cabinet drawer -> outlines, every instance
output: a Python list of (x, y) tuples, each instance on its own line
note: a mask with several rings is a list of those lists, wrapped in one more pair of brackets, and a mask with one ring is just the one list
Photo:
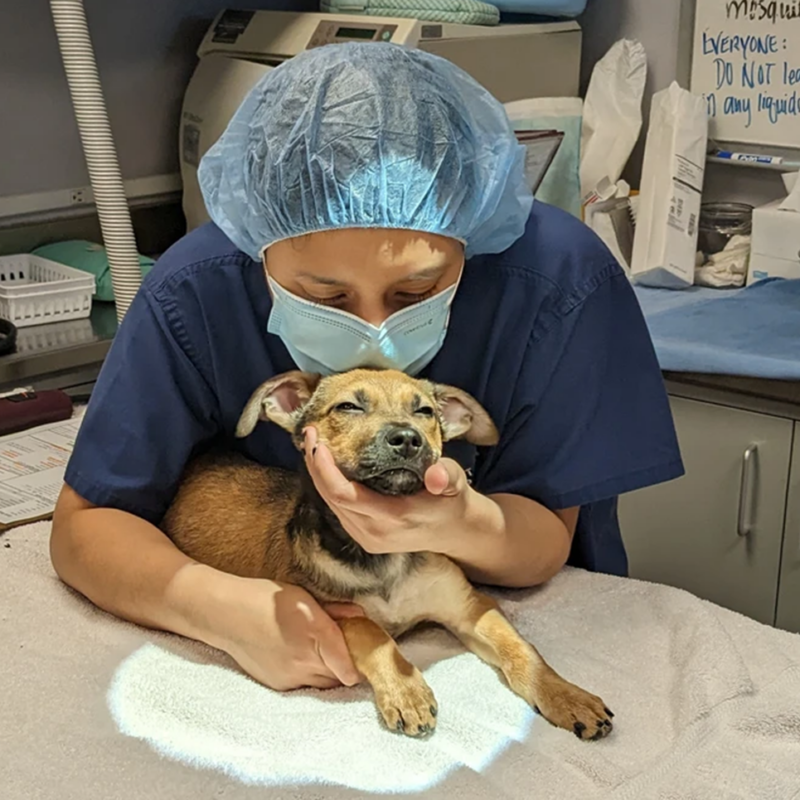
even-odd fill
[(786, 497), (794, 423), (786, 419), (675, 397), (670, 400), (687, 475), (677, 480), (620, 497), (620, 523), (629, 558), (631, 576), (683, 588), (699, 596), (768, 624), (774, 624)]

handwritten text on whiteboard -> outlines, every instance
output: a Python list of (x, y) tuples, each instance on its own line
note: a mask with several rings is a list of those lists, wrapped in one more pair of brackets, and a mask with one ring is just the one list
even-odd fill
[(778, 127), (786, 134), (787, 144), (796, 136), (795, 146), (800, 144), (800, 58), (800, 0), (781, 2), (775, 0), (698, 0), (692, 88), (706, 97), (713, 134), (736, 140), (735, 129), (751, 133), (750, 140), (758, 140), (758, 134), (767, 141), (775, 142)]

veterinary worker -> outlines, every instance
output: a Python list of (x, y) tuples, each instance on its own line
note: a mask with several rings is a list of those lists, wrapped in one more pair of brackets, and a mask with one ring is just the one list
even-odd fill
[(302, 457), (279, 426), (262, 422), (245, 440), (233, 437), (237, 420), (257, 384), (296, 368), (328, 374), (363, 365), (394, 368), (468, 391), (489, 411), (500, 431), (499, 445), (485, 450), (456, 441), (429, 471), (424, 492), (390, 502), (346, 481), (323, 446), (306, 459), (314, 482), (351, 536), (369, 552), (436, 551), (456, 561), (476, 582), (520, 588), (546, 582), (566, 564), (623, 576), (628, 568), (617, 518), (617, 495), (681, 475), (682, 466), (662, 378), (635, 294), (609, 251), (581, 221), (533, 199), (524, 175), (524, 156), (500, 103), (457, 67), (424, 52), (388, 44), (362, 43), (321, 47), (293, 58), (259, 80), (200, 164), (199, 181), (212, 222), (188, 234), (163, 255), (145, 281), (114, 339), (85, 415), (54, 516), (51, 551), (57, 575), (101, 608), (127, 620), (190, 637), (224, 650), (256, 679), (276, 689), (356, 683), (358, 679), (334, 616), (359, 613), (353, 606), (321, 607), (301, 588), (224, 574), (186, 558), (158, 528), (190, 456), (219, 441), (266, 465), (297, 469)]

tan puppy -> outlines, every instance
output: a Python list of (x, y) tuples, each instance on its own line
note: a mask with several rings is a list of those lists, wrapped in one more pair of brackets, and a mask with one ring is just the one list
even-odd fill
[[(345, 619), (339, 622), (355, 665), (373, 687), (376, 703), (388, 726), (412, 736), (424, 736), (434, 730), (438, 704), (420, 672), (402, 656), (393, 638), (428, 620), (445, 626), (480, 657), (501, 670), (511, 688), (554, 725), (572, 731), (581, 739), (601, 739), (612, 730), (611, 716), (601, 699), (562, 679), (514, 629), (491, 598), (475, 590), (452, 560), (433, 553), (369, 555), (348, 535), (316, 491), (305, 469), (299, 474), (261, 466), (237, 455), (205, 455), (192, 462), (163, 523), (163, 529), (180, 549), (197, 561), (240, 576), (275, 580), (300, 585), (322, 602), (351, 601), (362, 606), (367, 616)], [(442, 456), (442, 442), (460, 437), (482, 447), (497, 444), (497, 430), (485, 410), (472, 397), (457, 389), (412, 379), (395, 371), (359, 370), (325, 378), (300, 372), (287, 373), (264, 383), (254, 392), (239, 421), (237, 437), (249, 436), (259, 420), (271, 420), (287, 430), (300, 450), (303, 446), (303, 430), (312, 424), (345, 476), (385, 495), (408, 495), (422, 490), (425, 471)]]

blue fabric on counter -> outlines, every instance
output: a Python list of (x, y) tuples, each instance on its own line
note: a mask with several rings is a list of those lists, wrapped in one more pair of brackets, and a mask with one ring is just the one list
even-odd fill
[(778, 379), (800, 379), (800, 280), (776, 279), (762, 281), (744, 289), (717, 289), (698, 287), (682, 290), (669, 290), (634, 287), (645, 317), (663, 371), (712, 373)]

